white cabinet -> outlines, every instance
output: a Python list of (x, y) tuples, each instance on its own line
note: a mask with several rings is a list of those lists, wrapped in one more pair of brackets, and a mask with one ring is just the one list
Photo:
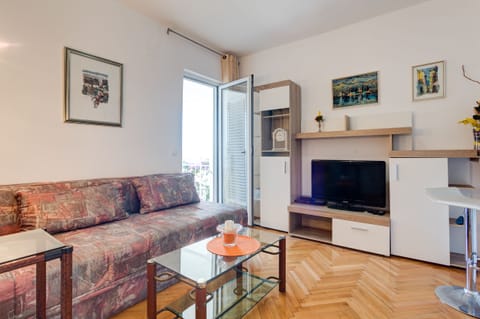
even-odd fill
[(261, 225), (265, 227), (271, 228), (283, 231), (288, 231), (288, 206), (290, 203), (290, 157), (283, 157), (274, 156), (270, 157), (261, 157), (260, 164), (261, 175), (260, 179), (261, 197), (260, 207), (261, 215)]
[(259, 100), (260, 106), (260, 110), (262, 111), (279, 109), (290, 108), (290, 88), (287, 84), (287, 86), (281, 86), (267, 89), (260, 91)]
[(259, 195), (260, 204), (259, 215), (255, 220), (255, 224), (282, 231), (288, 231), (289, 221), (288, 206), (292, 200), (300, 195), (301, 178), (299, 173), (301, 160), (300, 142), (294, 136), (300, 131), (300, 87), (292, 81), (288, 80), (256, 86), (255, 90), (258, 94), (258, 113), (260, 117), (260, 131), (258, 135), (260, 142), (260, 150), (255, 152), (255, 156), (260, 158), (260, 169), (258, 173), (260, 182)]
[(449, 219), (449, 209), (447, 205), (434, 203), (431, 199), (426, 196), (425, 187), (447, 187), (449, 179), (448, 174), (448, 158), (390, 158), (390, 207), (391, 229), (391, 254), (450, 266)]
[(332, 243), (336, 245), (371, 252), (388, 256), (390, 255), (390, 229), (386, 226), (382, 226), (359, 222), (337, 219), (332, 219)]

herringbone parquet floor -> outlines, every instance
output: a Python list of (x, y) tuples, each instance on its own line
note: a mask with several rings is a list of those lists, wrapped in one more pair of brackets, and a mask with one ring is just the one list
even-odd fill
[[(295, 238), (287, 237), (287, 290), (285, 294), (279, 293), (277, 287), (247, 314), (246, 319), (365, 319), (432, 319), (447, 318), (452, 319), (471, 318), (441, 303), (433, 292), (437, 285), (453, 285), (464, 286), (464, 270), (420, 262), (397, 257), (385, 257)], [(252, 272), (262, 275), (277, 274), (277, 256), (262, 254), (250, 260), (247, 266)], [(158, 294), (158, 303), (161, 307), (190, 289), (186, 284), (180, 283)], [(116, 319), (136, 319), (145, 318), (146, 304), (143, 302), (114, 317)]]

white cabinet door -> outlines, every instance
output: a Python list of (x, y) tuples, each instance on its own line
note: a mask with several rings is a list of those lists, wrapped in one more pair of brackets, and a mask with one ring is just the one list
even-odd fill
[(288, 206), (290, 203), (290, 161), (289, 157), (270, 156), (272, 157), (261, 157), (260, 164), (260, 208), (261, 215), (260, 222), (262, 226), (288, 232)]
[(336, 245), (342, 246), (389, 256), (390, 254), (390, 232), (388, 227), (384, 226), (369, 224), (358, 222), (333, 218), (332, 223), (332, 243)]
[(391, 158), (390, 163), (390, 194), (391, 240), (391, 254), (447, 265), (450, 264), (449, 229), (449, 210), (447, 205), (435, 203), (426, 196), (425, 187), (448, 187), (448, 158)]
[(289, 95), (290, 85), (285, 86), (277, 87), (260, 91), (259, 96), (259, 103), (261, 111), (277, 109), (290, 108), (290, 93)]

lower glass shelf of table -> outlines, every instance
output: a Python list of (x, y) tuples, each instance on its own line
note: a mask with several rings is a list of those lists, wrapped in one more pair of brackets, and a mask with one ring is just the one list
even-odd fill
[[(210, 319), (218, 318), (227, 319), (234, 319), (241, 318), (251, 309), (278, 284), (277, 278), (262, 278), (244, 271), (234, 274), (234, 278), (225, 283), (217, 282), (213, 282), (207, 286), (207, 296), (206, 317)], [(195, 292), (194, 288), (191, 292), (186, 294), (179, 299), (159, 311), (159, 312), (168, 311), (181, 318), (188, 319), (195, 319)], [(232, 277), (227, 275), (226, 277)]]

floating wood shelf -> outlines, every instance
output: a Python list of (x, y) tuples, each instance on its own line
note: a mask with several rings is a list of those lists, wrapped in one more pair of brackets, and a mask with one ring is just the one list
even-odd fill
[(412, 134), (412, 127), (399, 127), (397, 128), (392, 128), (370, 129), (355, 130), (339, 131), (315, 132), (308, 132), (300, 133), (296, 134), (296, 139), (314, 139), (331, 138), (354, 137), (380, 136), (405, 135)]
[(471, 185), (465, 184), (450, 184), (447, 186), (452, 187), (460, 188), (465, 189), (473, 189), (475, 188)]
[(396, 158), (478, 158), (476, 150), (397, 150), (389, 152), (389, 157)]

